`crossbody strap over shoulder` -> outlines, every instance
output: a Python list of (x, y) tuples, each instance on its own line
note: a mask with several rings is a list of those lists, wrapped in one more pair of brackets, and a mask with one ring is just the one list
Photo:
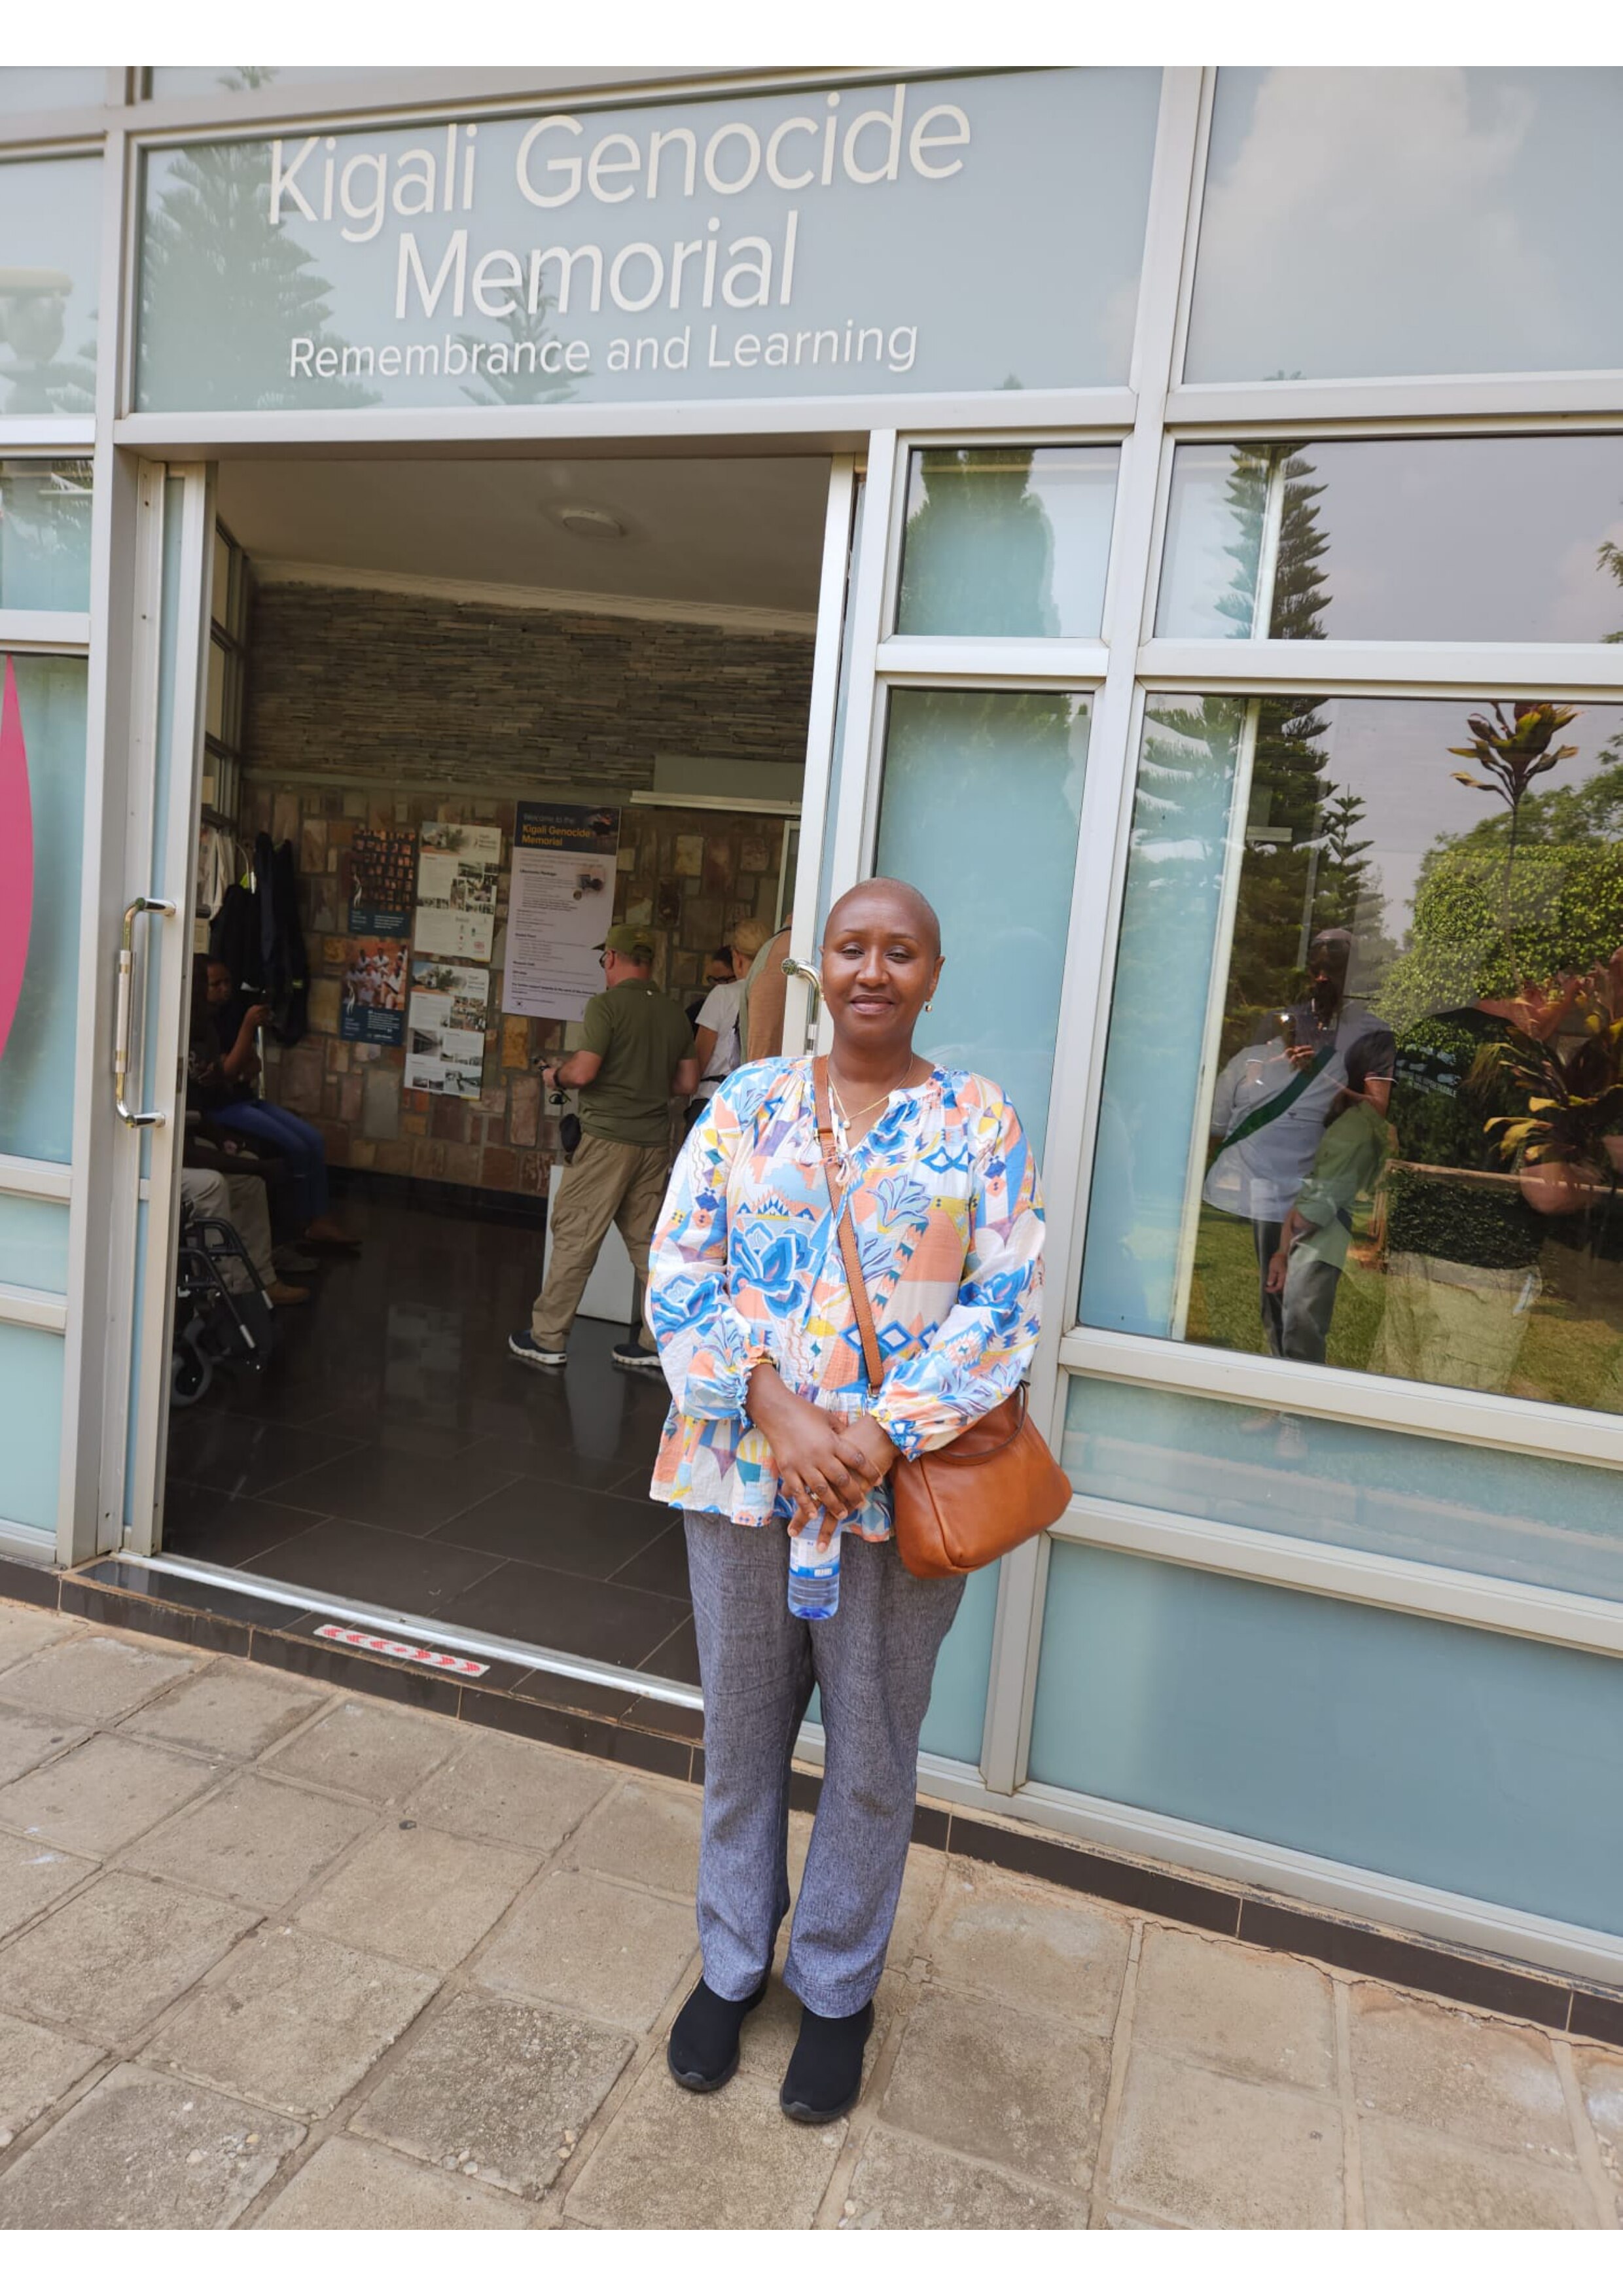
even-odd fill
[(816, 1131), (839, 1242), (860, 1339), (870, 1392), (877, 1393), (882, 1382), (882, 1361), (872, 1307), (862, 1269), (847, 1190), (840, 1180), (830, 1103), (826, 1060), (820, 1055), (812, 1063)]

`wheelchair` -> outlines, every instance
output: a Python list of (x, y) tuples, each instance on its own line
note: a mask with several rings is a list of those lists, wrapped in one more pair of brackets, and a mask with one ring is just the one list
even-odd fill
[[(173, 1407), (193, 1406), (209, 1390), (217, 1366), (239, 1366), (258, 1373), (267, 1365), (276, 1343), (273, 1311), (239, 1234), (230, 1223), (215, 1218), (197, 1218), (183, 1222), (177, 1254), (176, 1308), (169, 1395)], [(227, 1267), (246, 1272), (249, 1288), (232, 1290), (225, 1280)]]

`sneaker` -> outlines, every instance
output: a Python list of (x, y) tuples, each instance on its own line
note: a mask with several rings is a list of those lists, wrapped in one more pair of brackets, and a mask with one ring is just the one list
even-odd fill
[(764, 1978), (750, 1996), (741, 2001), (730, 2001), (714, 1993), (701, 1979), (678, 2013), (668, 2039), (667, 2064), (676, 2083), (696, 2093), (710, 2093), (723, 2087), (736, 2071), (739, 2062), (739, 2036), (744, 2020), (765, 1998), (768, 1980)]
[(322, 1264), (315, 1256), (304, 1253), (291, 1245), (281, 1245), (275, 1248), (272, 1255), (274, 1267), (280, 1275), (296, 1276), (316, 1272)]
[(549, 1350), (542, 1349), (529, 1330), (524, 1329), (509, 1334), (508, 1350), (514, 1358), (533, 1367), (558, 1368), (568, 1363), (565, 1350)]
[(856, 2103), (861, 2092), (865, 2046), (873, 2027), (873, 2002), (844, 2018), (824, 2018), (803, 2007), (799, 2032), (780, 2093), (781, 2107), (787, 2117), (805, 2124), (819, 2125), (845, 2116)]
[(639, 1341), (617, 1342), (611, 1349), (611, 1359), (620, 1368), (648, 1373), (660, 1374), (662, 1368), (657, 1349), (645, 1348)]
[(278, 1280), (266, 1286), (266, 1294), (274, 1308), (286, 1308), (307, 1303), (311, 1296), (308, 1288), (286, 1283)]

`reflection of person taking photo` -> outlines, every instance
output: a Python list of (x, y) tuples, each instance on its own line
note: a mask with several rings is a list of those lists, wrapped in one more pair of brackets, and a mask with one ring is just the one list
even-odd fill
[(1346, 1054), (1347, 1081), (1305, 1181), (1281, 1225), (1279, 1241), (1264, 1274), (1265, 1296), (1278, 1301), (1282, 1356), (1290, 1360), (1324, 1364), (1337, 1292), (1351, 1239), (1355, 1203), (1373, 1189), (1390, 1147), (1391, 1129), (1381, 1110), (1390, 1078), (1374, 1080), (1376, 1090), (1384, 1086), (1379, 1105), (1368, 1070), (1380, 1048), (1379, 1038), (1365, 1037)]

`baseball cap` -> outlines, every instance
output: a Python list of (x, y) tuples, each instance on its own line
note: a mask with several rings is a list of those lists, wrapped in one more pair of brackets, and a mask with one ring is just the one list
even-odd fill
[(646, 929), (622, 924), (611, 926), (603, 943), (596, 945), (600, 951), (609, 950), (640, 961), (652, 961), (655, 954), (655, 948)]

